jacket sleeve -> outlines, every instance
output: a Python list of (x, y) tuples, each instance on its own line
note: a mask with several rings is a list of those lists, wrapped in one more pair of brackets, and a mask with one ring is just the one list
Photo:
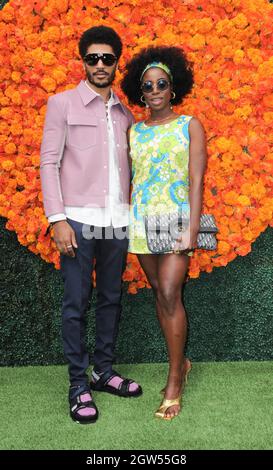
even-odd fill
[(135, 119), (131, 111), (127, 108), (126, 107), (126, 111), (128, 122), (128, 129), (135, 123)]
[(61, 190), (60, 179), (60, 168), (66, 137), (66, 123), (63, 112), (56, 96), (51, 96), (48, 101), (45, 121), (41, 149), (41, 162), (40, 169), (42, 190), (44, 207), (46, 216), (48, 217), (52, 215), (65, 212)]

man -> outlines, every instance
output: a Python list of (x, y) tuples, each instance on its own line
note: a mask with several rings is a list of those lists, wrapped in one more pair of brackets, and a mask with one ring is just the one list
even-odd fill
[[(64, 281), (64, 295), (62, 311), (64, 352), (69, 364), (70, 387), (69, 391), (70, 417), (80, 423), (92, 423), (98, 418), (98, 411), (91, 395), (90, 387), (94, 390), (107, 392), (125, 397), (138, 396), (142, 393), (141, 387), (131, 380), (125, 379), (112, 369), (115, 342), (121, 308), (121, 279), (125, 264), (128, 240), (124, 232), (128, 224), (129, 175), (126, 133), (133, 121), (132, 116), (111, 89), (122, 48), (121, 40), (115, 31), (105, 26), (98, 26), (85, 31), (79, 41), (79, 48), (87, 78), (77, 88), (49, 97), (41, 151), (41, 177), (45, 211), (50, 223), (54, 225), (54, 239), (61, 254), (61, 270)], [(96, 315), (96, 340), (93, 360), (94, 365), (90, 385), (86, 371), (90, 363), (85, 343), (85, 315), (91, 290), (91, 276), (95, 257), (97, 294)]]

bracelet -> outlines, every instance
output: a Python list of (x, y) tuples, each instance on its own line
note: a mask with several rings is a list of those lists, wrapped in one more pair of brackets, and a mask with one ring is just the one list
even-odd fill
[(53, 227), (55, 223), (59, 222), (61, 221), (53, 221), (55, 222), (50, 222), (45, 233), (45, 237), (46, 236), (48, 235), (50, 231)]

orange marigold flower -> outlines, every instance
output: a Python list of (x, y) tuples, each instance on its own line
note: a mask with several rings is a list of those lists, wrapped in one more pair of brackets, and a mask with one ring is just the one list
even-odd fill
[(245, 120), (251, 115), (252, 111), (252, 109), (250, 105), (246, 105), (242, 107), (238, 107), (235, 111), (234, 114), (237, 119), (240, 119)]
[(123, 276), (123, 280), (126, 281), (131, 281), (133, 280), (135, 275), (135, 271), (133, 269), (129, 269), (127, 268)]
[(190, 48), (194, 49), (195, 50), (202, 49), (205, 45), (206, 39), (205, 41), (205, 36), (204, 36), (201, 34), (197, 33), (191, 38), (190, 38), (188, 43)]
[(220, 152), (225, 152), (229, 150), (231, 144), (230, 140), (224, 137), (219, 137), (221, 138), (216, 139), (215, 144), (217, 148), (218, 148)]
[(13, 154), (15, 153), (17, 149), (15, 144), (11, 142), (6, 145), (5, 144), (4, 150), (6, 154)]
[(14, 92), (11, 97), (11, 101), (15, 104), (18, 105), (22, 104), (22, 99), (20, 93), (18, 91), (14, 91)]
[(58, 12), (63, 13), (67, 12), (69, 4), (69, 1), (67, 0), (54, 0), (54, 6), (57, 10)]
[(268, 111), (270, 112), (265, 112), (263, 115), (264, 120), (266, 124), (273, 124), (273, 111)]
[(137, 286), (135, 282), (131, 282), (128, 288), (128, 292), (132, 294), (137, 294)]
[(261, 221), (267, 221), (272, 219), (273, 215), (273, 208), (267, 207), (262, 207), (260, 208), (259, 209), (259, 217)]
[(234, 17), (232, 21), (236, 28), (243, 29), (245, 29), (248, 25), (248, 20), (246, 16), (242, 13), (239, 13)]
[(252, 169), (248, 168), (244, 170), (243, 173), (244, 177), (248, 179), (253, 175), (253, 173)]
[(240, 64), (244, 59), (245, 55), (244, 51), (240, 49), (238, 50), (236, 50), (233, 56), (233, 60), (236, 65)]
[(10, 127), (10, 131), (12, 135), (19, 135), (23, 133), (23, 129), (21, 125), (19, 124), (12, 124)]
[(263, 58), (259, 49), (252, 48), (248, 48), (250, 49), (247, 49), (247, 54), (253, 64), (257, 66), (263, 62)]
[(36, 241), (36, 235), (34, 234), (28, 234), (26, 238), (27, 240), (27, 242), (32, 243)]
[(54, 80), (55, 80), (58, 85), (65, 82), (67, 78), (67, 73), (66, 75), (65, 71), (58, 69), (52, 71), (52, 76)]
[(13, 161), (9, 160), (4, 160), (1, 164), (3, 169), (7, 171), (9, 171), (14, 168), (15, 164)]
[(11, 75), (12, 80), (16, 82), (17, 83), (19, 83), (21, 79), (21, 73), (18, 71), (13, 71)]
[(239, 205), (240, 203), (243, 206), (249, 206), (250, 204), (250, 200), (248, 196), (244, 195), (240, 195), (238, 198)]
[(235, 205), (236, 206), (238, 200), (238, 196), (240, 196), (233, 190), (230, 191), (223, 195), (224, 202), (227, 204), (230, 204), (231, 206)]
[(241, 227), (239, 221), (238, 221), (234, 219), (230, 219), (229, 222), (229, 227), (231, 231), (236, 233), (240, 232)]
[(201, 266), (207, 266), (207, 265), (210, 261), (210, 256), (204, 251), (203, 250), (198, 258), (199, 264)]
[(207, 199), (206, 202), (207, 207), (211, 207), (210, 208), (214, 206), (215, 204), (215, 203), (214, 199), (210, 198), (211, 199)]
[(229, 223), (229, 220), (227, 216), (222, 216), (220, 219), (220, 223), (226, 225), (230, 224)]
[(243, 195), (248, 195), (249, 197), (252, 193), (252, 185), (249, 183), (243, 183), (241, 187), (241, 191)]
[(240, 246), (236, 247), (236, 253), (242, 256), (246, 256), (249, 252), (250, 254), (251, 249), (251, 245), (249, 244), (241, 244)]
[(225, 215), (229, 216), (233, 215), (234, 211), (234, 208), (230, 206), (225, 206)]
[(252, 231), (247, 227), (245, 227), (244, 229), (243, 227), (242, 233), (243, 239), (247, 241), (253, 241), (255, 238)]
[(240, 92), (237, 90), (230, 90), (229, 92), (229, 96), (234, 100), (238, 100), (240, 97)]
[(1, 20), (8, 23), (9, 22), (13, 21), (13, 20), (15, 16), (15, 11), (13, 7), (9, 4), (7, 4), (4, 9), (0, 12), (0, 20)]
[(118, 6), (114, 8), (109, 11), (110, 16), (119, 21), (127, 25), (130, 21), (132, 11), (129, 5), (121, 5), (123, 6)]
[(43, 41), (47, 42), (48, 41), (53, 41), (57, 42), (60, 40), (61, 36), (61, 31), (59, 27), (55, 26), (49, 26), (47, 30), (43, 32), (41, 36)]
[(26, 204), (26, 197), (21, 193), (23, 192), (17, 192), (13, 195), (12, 199), (12, 203), (13, 202), (15, 206), (20, 207), (21, 207)]
[(267, 79), (273, 76), (273, 57), (272, 57), (267, 61), (265, 61), (259, 65), (258, 70), (258, 76), (263, 79)]
[(56, 59), (54, 55), (51, 52), (47, 51), (48, 52), (44, 52), (41, 59), (43, 64), (48, 65), (52, 65), (56, 63)]
[(273, 108), (273, 93), (272, 93), (270, 94), (269, 94), (265, 96), (263, 96), (263, 103), (266, 107), (270, 107)]
[(218, 250), (217, 250), (219, 254), (225, 255), (229, 252), (231, 248), (230, 244), (224, 241), (219, 240), (221, 241), (218, 242)]
[(41, 81), (41, 85), (47, 92), (51, 92), (55, 91), (56, 87), (56, 82), (53, 78), (49, 77), (44, 77)]

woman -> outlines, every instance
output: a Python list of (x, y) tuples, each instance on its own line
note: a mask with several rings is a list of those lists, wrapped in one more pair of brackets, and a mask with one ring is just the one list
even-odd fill
[[(187, 320), (181, 297), (181, 290), (188, 268), (190, 256), (197, 245), (197, 238), (202, 202), (203, 178), (206, 165), (206, 149), (204, 129), (197, 118), (185, 115), (179, 115), (173, 111), (172, 105), (181, 103), (182, 99), (191, 91), (193, 84), (193, 73), (183, 51), (176, 47), (152, 47), (143, 50), (133, 58), (127, 66), (121, 87), (131, 103), (149, 108), (150, 112), (146, 120), (132, 126), (129, 137), (131, 150), (132, 187), (129, 252), (136, 253), (155, 295), (157, 316), (166, 341), (169, 359), (169, 368), (167, 382), (162, 403), (155, 413), (157, 417), (169, 420), (178, 415), (181, 409), (182, 390), (191, 367), (190, 361), (184, 357), (184, 351), (187, 332)], [(162, 254), (152, 254), (147, 245), (144, 222), (144, 215), (170, 213), (176, 210), (186, 211), (189, 207), (190, 222), (188, 231), (179, 240), (174, 251)]]

